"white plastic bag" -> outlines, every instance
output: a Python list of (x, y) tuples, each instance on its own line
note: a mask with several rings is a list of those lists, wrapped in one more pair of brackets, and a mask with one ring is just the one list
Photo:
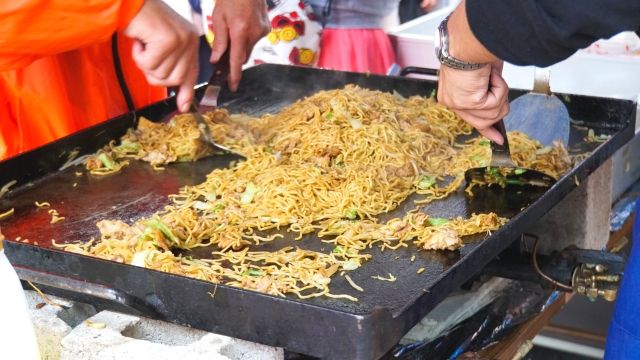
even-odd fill
[(30, 316), (27, 309), (27, 305), (23, 290), (17, 275), (5, 255), (4, 251), (0, 250), (0, 309), (2, 309), (0, 325), (0, 358), (7, 359), (22, 359), (31, 360), (40, 359), (39, 351), (35, 334)]

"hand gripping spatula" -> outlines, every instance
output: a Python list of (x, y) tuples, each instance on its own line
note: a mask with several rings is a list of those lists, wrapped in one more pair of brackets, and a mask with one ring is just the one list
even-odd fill
[(243, 155), (225, 146), (215, 142), (211, 134), (210, 129), (201, 113), (205, 111), (214, 111), (218, 106), (218, 98), (222, 89), (226, 85), (230, 70), (230, 66), (229, 49), (227, 49), (219, 60), (215, 66), (213, 73), (207, 85), (202, 99), (199, 105), (195, 96), (193, 97), (189, 111), (195, 118), (198, 124), (200, 131), (202, 140), (210, 144), (215, 148), (244, 157)]
[(510, 112), (508, 116), (494, 125), (504, 139), (503, 146), (491, 141), (492, 159), (489, 167), (468, 169), (465, 173), (465, 179), (469, 182), (475, 180), (480, 184), (490, 184), (497, 183), (503, 186), (512, 185), (528, 185), (548, 187), (555, 183), (555, 179), (541, 172), (531, 169), (518, 168), (513, 162), (510, 155), (509, 143), (507, 138), (505, 124), (506, 123), (510, 131), (520, 131), (548, 146), (552, 146), (554, 141), (561, 141), (566, 147), (568, 144), (570, 120), (568, 112), (563, 103), (555, 95), (550, 95), (549, 84), (549, 71), (536, 68), (533, 91), (519, 97), (510, 104)]

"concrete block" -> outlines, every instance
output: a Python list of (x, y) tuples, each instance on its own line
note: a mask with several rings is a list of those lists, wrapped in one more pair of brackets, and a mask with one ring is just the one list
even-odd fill
[(41, 355), (41, 359), (46, 360), (56, 360), (60, 359), (60, 345), (63, 338), (72, 331), (75, 326), (96, 313), (94, 307), (90, 305), (79, 303), (48, 295), (49, 301), (60, 306), (47, 304), (41, 295), (34, 291), (25, 291), (25, 297), (36, 335)]
[(283, 349), (280, 349), (214, 334), (165, 322), (107, 311), (103, 311), (74, 328), (62, 341), (61, 360), (98, 360), (117, 359), (158, 360), (173, 360), (180, 358), (195, 360), (279, 360), (284, 359)]
[(540, 238), (539, 253), (545, 254), (555, 250), (561, 250), (572, 244), (585, 249), (603, 249), (608, 241), (610, 228), (611, 201), (612, 187), (612, 162), (610, 158), (548, 213), (541, 218), (535, 225), (528, 229), (527, 233), (536, 235)]

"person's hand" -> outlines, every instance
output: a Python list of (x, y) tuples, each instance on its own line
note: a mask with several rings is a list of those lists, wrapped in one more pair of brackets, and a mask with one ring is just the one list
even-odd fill
[(266, 1), (262, 0), (217, 0), (212, 16), (212, 28), (214, 35), (214, 40), (212, 46), (211, 62), (216, 63), (230, 45), (230, 73), (228, 81), (229, 87), (232, 91), (236, 91), (240, 81), (243, 65), (249, 57), (252, 49), (256, 42), (270, 31), (270, 24), (267, 15)]
[(425, 12), (426, 13), (430, 11), (437, 5), (438, 1), (439, 0), (422, 0), (420, 6), (424, 13)]
[(439, 102), (447, 106), (480, 132), (483, 136), (500, 144), (504, 143), (501, 134), (492, 126), (509, 113), (508, 86), (501, 76), (503, 61), (488, 64), (477, 70), (468, 71), (453, 69), (443, 65), (440, 69), (437, 97)]
[(509, 112), (508, 87), (501, 75), (503, 62), (486, 49), (483, 44), (479, 42), (471, 30), (466, 16), (466, 1), (462, 0), (456, 9), (451, 15), (448, 22), (449, 42), (449, 52), (451, 56), (472, 64), (486, 64), (479, 69), (470, 71), (452, 69), (444, 65), (440, 67), (440, 73), (438, 87), (438, 101), (450, 108), (487, 138), (500, 144), (504, 143), (502, 137), (492, 125), (505, 116)]
[(124, 34), (129, 37), (137, 40), (132, 49), (134, 61), (145, 75), (147, 80), (151, 85), (173, 87), (178, 86), (177, 105), (181, 112), (188, 112), (189, 105), (194, 95), (194, 88), (198, 72), (198, 38), (196, 28), (171, 9), (160, 0), (145, 0), (144, 4), (125, 29)]

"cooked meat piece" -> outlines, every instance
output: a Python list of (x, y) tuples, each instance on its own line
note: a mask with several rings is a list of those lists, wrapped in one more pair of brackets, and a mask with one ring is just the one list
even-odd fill
[(209, 112), (205, 115), (207, 116), (215, 123), (228, 123), (230, 119), (229, 112), (225, 109), (216, 109), (215, 111)]
[(277, 150), (282, 151), (280, 152), (284, 155), (290, 155), (293, 151), (295, 149), (298, 147), (298, 139), (292, 138), (287, 141), (281, 146), (276, 149)]
[(267, 276), (263, 276), (259, 278), (259, 279), (255, 284), (255, 289), (260, 292), (267, 292), (267, 290), (271, 287), (272, 283), (271, 277)]
[(154, 240), (158, 246), (160, 246), (163, 250), (167, 251), (171, 251), (165, 240), (165, 236), (163, 234), (160, 230), (156, 229), (153, 233)]
[(424, 243), (423, 248), (427, 250), (453, 250), (457, 249), (462, 246), (462, 242), (456, 231), (446, 228), (442, 228), (437, 230), (429, 236)]
[(329, 167), (331, 162), (331, 157), (327, 155), (324, 156), (316, 158), (315, 162), (319, 167), (324, 168)]
[(427, 214), (420, 212), (413, 214), (413, 219), (415, 224), (420, 225), (424, 225), (427, 221), (429, 217)]
[(97, 156), (92, 156), (86, 157), (85, 163), (86, 169), (91, 170), (100, 169), (103, 165), (101, 161), (99, 160)]
[(421, 118), (413, 122), (413, 127), (423, 132), (428, 132), (431, 128), (427, 121), (425, 119)]
[(154, 150), (154, 151), (149, 152), (144, 158), (143, 156), (143, 160), (148, 162), (152, 165), (159, 165), (167, 163), (168, 157), (166, 153)]
[(393, 166), (387, 166), (385, 169), (387, 173), (393, 175), (401, 177), (406, 177), (415, 176), (415, 172), (414, 168), (411, 163), (406, 163), (406, 164), (399, 167)]
[(399, 123), (400, 128), (404, 131), (410, 130), (412, 127), (412, 126), (409, 122), (402, 120), (400, 120)]
[(135, 235), (135, 230), (129, 225), (119, 220), (101, 220), (96, 224), (102, 236), (121, 240), (128, 239)]

